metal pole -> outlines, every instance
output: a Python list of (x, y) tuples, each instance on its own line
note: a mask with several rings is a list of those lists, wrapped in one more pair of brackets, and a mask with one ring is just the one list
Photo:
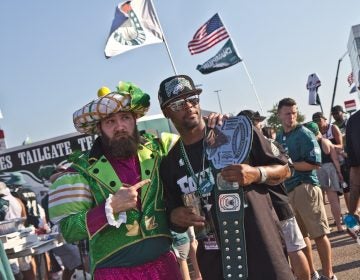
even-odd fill
[[(242, 57), (241, 57), (239, 52), (234, 42), (233, 43), (233, 44), (235, 51), (238, 55), (238, 56), (241, 60), (241, 62), (244, 68), (250, 83), (252, 87), (259, 105), (261, 113), (264, 113), (263, 110), (262, 104), (261, 103), (256, 89), (252, 79), (244, 61)], [(229, 31), (226, 27), (224, 23), (219, 14), (218, 14), (221, 21), (223, 25), (227, 31), (229, 35), (230, 40), (231, 40), (231, 36)]]
[[(320, 105), (319, 103), (321, 110), (321, 112), (324, 113), (321, 101), (320, 101)], [(318, 99), (320, 100), (320, 98)]]
[(332, 118), (331, 110), (334, 104), (334, 100), (335, 98), (337, 85), (338, 77), (340, 65), (342, 60), (348, 52), (347, 50), (338, 61), (337, 69), (336, 74), (335, 80), (333, 93), (331, 105), (330, 109), (329, 122), (330, 124), (331, 122), (331, 116)]
[(175, 75), (177, 75), (177, 71), (171, 54), (169, 47), (166, 40), (165, 35), (161, 26), (159, 18), (157, 14), (157, 12), (154, 5), (152, 0), (150, 0), (151, 5), (152, 4), (154, 11), (155, 16), (158, 22), (160, 30), (162, 33), (163, 38), (164, 42), (169, 58), (171, 62), (172, 67)]
[(213, 91), (217, 94), (218, 104), (219, 102), (220, 113), (222, 114), (223, 113), (221, 104), (220, 100), (219, 93), (221, 90), (215, 90)]
[(263, 108), (261, 103), (257, 92), (254, 84), (252, 78), (251, 78), (245, 63), (243, 59), (242, 62), (242, 64), (244, 68), (249, 80), (254, 92), (260, 108), (262, 114), (263, 112), (264, 114)]

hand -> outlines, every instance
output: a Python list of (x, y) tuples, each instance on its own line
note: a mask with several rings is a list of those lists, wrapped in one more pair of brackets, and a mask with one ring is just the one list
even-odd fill
[(226, 167), (222, 169), (221, 174), (224, 180), (230, 182), (236, 182), (240, 185), (242, 186), (246, 186), (259, 181), (259, 175), (260, 177), (259, 170), (255, 167), (253, 167), (247, 164), (235, 164)]
[(170, 221), (174, 224), (178, 226), (187, 228), (188, 227), (193, 226), (197, 227), (201, 227), (205, 226), (205, 217), (195, 214), (195, 209), (192, 207), (180, 207), (173, 209), (170, 215)]
[(138, 194), (137, 190), (143, 186), (151, 182), (149, 181), (151, 180), (147, 179), (143, 180), (132, 186), (128, 187), (123, 186), (114, 194), (112, 198), (111, 207), (113, 208), (113, 212), (116, 213), (123, 212), (133, 208), (136, 208), (137, 204)]
[(344, 179), (341, 173), (342, 172), (337, 172), (337, 173), (340, 183), (343, 183), (344, 181)]
[(223, 124), (223, 120), (224, 120), (230, 117), (229, 116), (228, 114), (223, 114), (225, 115), (218, 113), (211, 113), (203, 119), (207, 120), (207, 127), (212, 128), (213, 128), (217, 125), (221, 126)]

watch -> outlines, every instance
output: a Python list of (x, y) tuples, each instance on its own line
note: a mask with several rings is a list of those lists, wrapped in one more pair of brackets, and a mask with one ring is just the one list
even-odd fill
[(267, 179), (267, 173), (264, 167), (257, 167), (258, 171), (259, 169), (260, 175), (260, 179), (259, 183), (265, 183)]

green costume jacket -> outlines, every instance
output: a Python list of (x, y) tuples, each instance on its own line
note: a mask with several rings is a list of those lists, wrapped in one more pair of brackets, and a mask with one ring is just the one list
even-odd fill
[[(60, 224), (61, 232), (67, 242), (73, 242), (85, 239), (89, 239), (89, 249), (92, 272), (98, 264), (125, 248), (144, 240), (159, 237), (172, 238), (168, 229), (163, 198), (163, 190), (159, 176), (159, 167), (161, 160), (178, 139), (176, 135), (165, 133), (159, 140), (152, 137), (144, 138), (138, 149), (138, 155), (141, 171), (141, 180), (150, 179), (150, 183), (141, 188), (141, 211), (133, 209), (126, 211), (127, 221), (117, 228), (108, 224), (105, 215), (104, 204), (109, 194), (113, 194), (122, 187), (122, 183), (108, 160), (101, 153), (90, 157), (85, 154), (78, 156), (73, 156), (73, 163), (69, 171), (57, 179), (51, 187), (49, 193), (49, 212), (52, 222)], [(92, 151), (98, 146), (95, 141)]]

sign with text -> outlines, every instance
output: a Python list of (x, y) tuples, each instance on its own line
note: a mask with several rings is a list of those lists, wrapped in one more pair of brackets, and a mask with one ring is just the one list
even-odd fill
[(350, 113), (351, 112), (357, 111), (356, 110), (356, 103), (355, 99), (350, 100), (344, 101), (345, 109), (346, 111)]
[(77, 150), (84, 152), (90, 150), (91, 147), (94, 141), (94, 136), (75, 133), (73, 133), (43, 141), (4, 150), (0, 152), (0, 181), (9, 182), (15, 175), (19, 177), (19, 174), (26, 183), (24, 185), (31, 187), (37, 195), (38, 193), (45, 191), (46, 193), (48, 185), (50, 184), (49, 179), (57, 166), (66, 162), (69, 155), (73, 152)]

